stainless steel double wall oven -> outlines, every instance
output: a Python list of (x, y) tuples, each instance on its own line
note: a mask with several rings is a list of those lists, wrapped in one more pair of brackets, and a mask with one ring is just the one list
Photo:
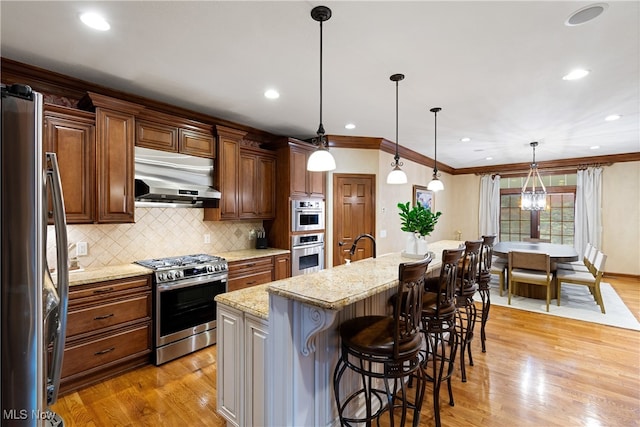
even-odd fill
[(292, 276), (311, 273), (324, 269), (325, 252), (324, 247), (325, 211), (325, 201), (317, 199), (291, 200), (291, 256)]

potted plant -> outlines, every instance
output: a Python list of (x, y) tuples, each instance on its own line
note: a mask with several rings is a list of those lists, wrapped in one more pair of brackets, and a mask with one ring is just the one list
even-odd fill
[(420, 204), (410, 207), (410, 202), (396, 204), (400, 211), (401, 225), (401, 230), (410, 233), (407, 242), (407, 246), (405, 252), (411, 254), (419, 254), (424, 255), (427, 251), (427, 246), (425, 238), (432, 233), (438, 220), (442, 213), (438, 212), (433, 213), (430, 209), (426, 208)]

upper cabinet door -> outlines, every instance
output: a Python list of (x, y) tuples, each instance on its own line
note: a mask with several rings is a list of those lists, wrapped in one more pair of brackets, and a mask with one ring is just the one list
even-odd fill
[(211, 132), (189, 129), (179, 128), (179, 150), (181, 153), (210, 158), (216, 158), (215, 140)]
[(143, 120), (136, 120), (136, 140), (135, 145), (147, 148), (173, 152), (178, 152), (178, 128), (175, 126)]
[(108, 222), (119, 223), (134, 222), (134, 152), (135, 122), (134, 115), (102, 108), (96, 108), (96, 119), (97, 135), (96, 144), (97, 206), (98, 222), (106, 223)]
[(307, 162), (309, 157), (313, 151), (309, 149), (295, 146), (290, 148), (290, 160), (291, 168), (290, 175), (291, 197), (311, 197), (324, 198), (325, 192), (325, 188), (326, 172), (313, 172), (307, 171)]
[(71, 224), (82, 223), (92, 223), (94, 219), (95, 165), (95, 114), (56, 106), (46, 106), (44, 114), (44, 130), (43, 139), (45, 152), (55, 152), (57, 156), (64, 198), (64, 203), (67, 223)]

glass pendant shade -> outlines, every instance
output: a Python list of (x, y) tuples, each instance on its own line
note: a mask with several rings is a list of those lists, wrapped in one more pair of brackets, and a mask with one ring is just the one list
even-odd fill
[[(535, 159), (535, 148), (538, 144), (538, 142), (529, 143), (533, 149), (533, 161), (526, 179), (521, 191), (521, 209), (529, 211), (537, 211), (546, 209), (546, 190), (536, 164)], [(531, 180), (531, 185), (530, 190), (526, 188)], [(536, 180), (539, 184), (538, 188), (536, 188)]]
[(437, 176), (434, 175), (432, 179), (429, 183), (427, 187), (427, 189), (431, 191), (436, 192), (443, 190), (444, 188), (443, 182), (439, 180)]
[(397, 165), (396, 165), (392, 171), (388, 174), (387, 179), (387, 184), (403, 184), (407, 183), (407, 176), (405, 172)]
[(316, 151), (314, 151), (308, 159), (307, 166), (307, 171), (320, 172), (330, 171), (336, 169), (336, 165), (334, 157), (331, 154), (324, 146), (325, 145), (320, 145)]

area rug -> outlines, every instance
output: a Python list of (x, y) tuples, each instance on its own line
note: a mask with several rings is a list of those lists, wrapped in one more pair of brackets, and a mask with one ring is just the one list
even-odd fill
[[(605, 307), (606, 314), (602, 314), (600, 309), (586, 286), (567, 284), (562, 284), (561, 305), (557, 306), (556, 298), (552, 300), (547, 314), (545, 301), (513, 295), (511, 299), (511, 305), (507, 305), (507, 295), (504, 291), (504, 296), (500, 297), (499, 292), (499, 286), (497, 280), (491, 280), (491, 304), (517, 309), (569, 318), (640, 331), (640, 324), (609, 283), (600, 283), (601, 291)], [(475, 300), (480, 300), (478, 295)]]

